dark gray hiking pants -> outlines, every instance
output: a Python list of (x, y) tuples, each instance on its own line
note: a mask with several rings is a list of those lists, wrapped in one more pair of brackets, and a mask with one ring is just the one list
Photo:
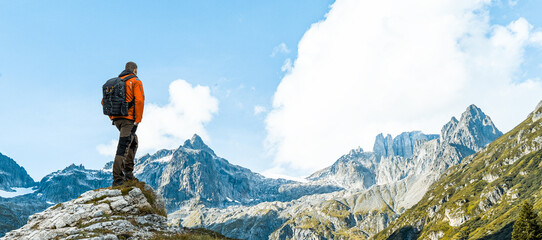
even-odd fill
[(113, 166), (113, 181), (123, 181), (125, 176), (131, 176), (133, 171), (134, 164), (134, 160), (138, 145), (138, 141), (137, 136), (135, 133), (137, 128), (134, 124), (134, 120), (122, 119), (116, 119), (113, 123), (117, 128), (120, 132), (119, 140)]

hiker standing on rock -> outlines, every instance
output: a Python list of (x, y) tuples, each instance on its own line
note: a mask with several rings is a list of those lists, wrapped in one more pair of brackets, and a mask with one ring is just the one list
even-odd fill
[(125, 70), (120, 73), (118, 77), (108, 80), (103, 86), (103, 97), (102, 102), (104, 114), (109, 116), (109, 117), (120, 132), (118, 144), (113, 166), (113, 181), (112, 186), (118, 186), (129, 180), (138, 180), (133, 176), (134, 160), (138, 145), (138, 139), (135, 133), (138, 125), (142, 119), (145, 98), (142, 83), (137, 76), (137, 64), (131, 61), (126, 63)]

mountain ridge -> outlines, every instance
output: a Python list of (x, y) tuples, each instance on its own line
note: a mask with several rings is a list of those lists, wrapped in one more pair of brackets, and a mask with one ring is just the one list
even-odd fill
[[(308, 178), (309, 184), (322, 183), (339, 186), (345, 189), (334, 192), (308, 195), (288, 202), (263, 202), (253, 206), (220, 208), (198, 207), (187, 213), (190, 209), (174, 213), (172, 217), (179, 217), (184, 225), (192, 227), (203, 227), (226, 234), (231, 237), (247, 239), (309, 239), (347, 237), (360, 237), (365, 238), (375, 234), (384, 229), (390, 222), (423, 197), (423, 191), (440, 176), (445, 169), (460, 162), (464, 155), (484, 147), (479, 145), (481, 141), (477, 141), (480, 136), (466, 137), (464, 143), (469, 143), (468, 146), (448, 143), (448, 138), (441, 139), (430, 135), (429, 140), (418, 143), (412, 154), (417, 157), (405, 158), (394, 154), (393, 147), (393, 139), (387, 141), (391, 147), (384, 155), (371, 152), (365, 152), (360, 148), (352, 150), (340, 158), (331, 166), (317, 172)], [(470, 131), (462, 131), (457, 126), (483, 125), (484, 121), (470, 121), (471, 119), (486, 120), (485, 122), (492, 124), (488, 116), (475, 118), (480, 115), (469, 106), (459, 121), (447, 124), (451, 135), (458, 132), (463, 133), (454, 135), (461, 137)], [(472, 126), (473, 130), (483, 128), (479, 126)], [(489, 138), (499, 131), (491, 132)], [(422, 195), (415, 193), (422, 190)]]
[[(147, 154), (135, 160), (134, 174), (141, 180), (146, 182), (164, 196), (168, 212), (184, 224), (193, 227), (205, 227), (232, 237), (255, 239), (271, 236), (276, 239), (289, 238), (298, 239), (319, 236), (372, 236), (416, 202), (424, 196), (415, 195), (412, 186), (421, 186), (422, 190), (435, 180), (449, 167), (460, 163), (464, 156), (471, 154), (484, 147), (484, 143), (500, 133), (488, 116), (475, 106), (471, 104), (458, 120), (454, 117), (442, 127), (441, 135), (422, 133), (418, 131), (400, 133), (394, 138), (380, 134), (375, 140), (374, 152), (364, 152), (362, 148), (354, 149), (342, 156), (332, 165), (312, 174), (305, 183), (281, 179), (269, 179), (246, 168), (231, 164), (225, 159), (219, 157), (196, 134), (176, 149), (162, 149), (153, 154)], [(82, 166), (73, 165), (49, 175), (48, 180), (63, 176), (57, 183), (66, 182), (72, 177), (86, 179), (80, 186), (96, 187), (100, 184), (110, 185), (110, 162), (101, 170), (87, 170)], [(56, 190), (46, 193), (43, 188), (32, 196), (42, 194), (40, 199), (58, 202), (75, 194), (76, 190), (61, 199), (50, 198)], [(325, 216), (333, 221), (313, 222), (321, 220), (317, 215)], [(306, 205), (317, 212), (304, 211)], [(324, 177), (335, 176), (334, 181), (328, 181)], [(94, 183), (87, 176), (97, 176)], [(57, 184), (55, 189), (62, 189), (63, 184)], [(378, 227), (370, 228), (371, 223)], [(335, 232), (330, 229), (340, 229)]]
[(377, 235), (374, 239), (407, 239), (426, 238), (433, 239), (440, 238), (483, 239), (511, 239), (512, 224), (519, 211), (519, 204), (526, 199), (533, 202), (536, 210), (542, 210), (542, 192), (540, 188), (542, 160), (542, 122), (538, 116), (542, 110), (542, 101), (533, 112), (522, 122), (513, 129), (491, 143), (477, 153), (466, 158), (462, 163), (451, 168), (431, 188), (417, 204), (402, 215), (386, 229)]

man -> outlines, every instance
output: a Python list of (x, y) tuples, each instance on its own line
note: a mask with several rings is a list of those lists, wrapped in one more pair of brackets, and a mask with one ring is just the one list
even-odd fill
[(133, 174), (134, 160), (138, 145), (138, 139), (135, 133), (138, 125), (142, 120), (145, 98), (142, 83), (137, 77), (137, 64), (131, 61), (126, 63), (125, 70), (118, 76), (124, 81), (126, 78), (126, 103), (134, 102), (129, 107), (128, 116), (109, 116), (113, 123), (120, 132), (119, 140), (113, 166), (113, 182), (112, 186), (118, 186), (129, 180), (137, 180)]

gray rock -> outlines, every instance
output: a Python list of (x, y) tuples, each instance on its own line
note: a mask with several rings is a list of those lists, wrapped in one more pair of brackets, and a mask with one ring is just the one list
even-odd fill
[[(159, 215), (160, 210), (156, 204), (151, 204), (141, 189), (132, 186), (124, 196), (120, 190), (101, 189), (85, 192), (80, 198), (50, 207), (44, 211), (31, 216), (27, 224), (20, 228), (7, 233), (2, 239), (54, 239), (58, 238), (67, 239), (116, 239), (120, 236), (129, 236), (138, 239), (145, 239), (153, 237), (156, 233), (182, 233), (182, 228), (168, 226), (166, 217)], [(158, 197), (155, 192), (150, 192), (154, 199)], [(125, 210), (129, 207), (129, 211)], [(162, 208), (162, 212), (166, 211)]]

